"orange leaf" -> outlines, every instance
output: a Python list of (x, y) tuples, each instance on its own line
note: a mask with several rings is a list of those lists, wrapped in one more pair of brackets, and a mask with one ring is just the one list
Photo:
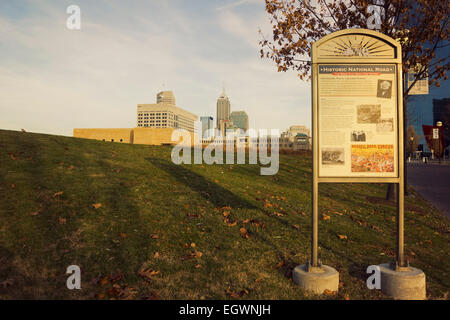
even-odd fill
[(121, 238), (125, 239), (127, 235), (125, 234), (127, 233), (123, 233), (121, 232), (120, 234)]
[(61, 224), (66, 224), (66, 219), (64, 218), (59, 217), (58, 219), (58, 223)]
[(100, 208), (102, 205), (101, 203), (94, 203), (96, 204), (92, 204), (92, 207), (96, 209)]

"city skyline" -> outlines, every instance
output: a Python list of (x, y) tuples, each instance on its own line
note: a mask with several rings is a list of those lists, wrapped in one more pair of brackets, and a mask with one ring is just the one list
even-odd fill
[(156, 94), (168, 87), (176, 93), (178, 105), (197, 115), (215, 115), (215, 103), (221, 87), (225, 85), (228, 95), (232, 97), (233, 110), (246, 110), (250, 119), (249, 126), (256, 129), (286, 128), (293, 124), (311, 126), (310, 84), (299, 80), (294, 72), (278, 73), (272, 62), (260, 59), (258, 44), (259, 39), (258, 28), (262, 29), (264, 34), (270, 35), (270, 28), (262, 1), (248, 0), (244, 1), (212, 1), (188, 4), (182, 1), (158, 2), (131, 1), (126, 4), (118, 1), (100, 2), (78, 1), (81, 11), (81, 30), (68, 30), (65, 23), (68, 16), (65, 9), (73, 3), (66, 1), (57, 2), (45, 1), (1, 2), (0, 7), (0, 35), (3, 46), (0, 57), (3, 63), (0, 67), (0, 108), (2, 112), (0, 128), (71, 136), (74, 127), (131, 127), (135, 125), (134, 106), (152, 102)]

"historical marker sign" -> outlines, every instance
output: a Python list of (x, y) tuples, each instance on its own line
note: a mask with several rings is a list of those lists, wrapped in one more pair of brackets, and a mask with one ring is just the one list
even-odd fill
[(396, 64), (391, 64), (321, 64), (318, 68), (318, 111), (319, 125), (319, 177), (396, 177), (398, 173), (397, 158), (397, 137), (398, 133), (396, 99)]
[(314, 146), (315, 178), (319, 182), (381, 182), (381, 179), (390, 178), (384, 182), (399, 182), (402, 165), (403, 152), (399, 147), (403, 138), (401, 105), (402, 101), (401, 49), (399, 44), (392, 39), (372, 30), (358, 29), (350, 29), (333, 33), (314, 43), (312, 48), (313, 64), (313, 140)]
[(439, 139), (439, 129), (437, 128), (433, 128), (433, 139)]
[(395, 183), (398, 190), (398, 210), (397, 225), (398, 229), (397, 257), (398, 265), (405, 266), (403, 243), (404, 186), (403, 181), (404, 156), (403, 147), (402, 65), (400, 44), (391, 38), (378, 32), (364, 29), (347, 29), (330, 34), (312, 44), (312, 95), (313, 137), (312, 244), (310, 267), (320, 266), (318, 259), (318, 183), (340, 183), (344, 182), (369, 183)]

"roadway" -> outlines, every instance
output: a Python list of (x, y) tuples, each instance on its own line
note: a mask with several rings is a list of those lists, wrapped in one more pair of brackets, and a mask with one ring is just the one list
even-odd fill
[(430, 202), (445, 215), (450, 219), (450, 165), (448, 159), (446, 164), (439, 164), (435, 162), (431, 163), (426, 163), (414, 162), (408, 163), (407, 168), (408, 172), (407, 176), (408, 182), (420, 195)]

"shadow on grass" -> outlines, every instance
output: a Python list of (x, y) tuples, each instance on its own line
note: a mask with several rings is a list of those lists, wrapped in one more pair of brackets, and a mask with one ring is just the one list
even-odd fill
[(257, 207), (243, 198), (238, 196), (226, 189), (198, 174), (192, 171), (187, 169), (182, 165), (176, 165), (169, 160), (157, 158), (146, 158), (150, 163), (174, 177), (176, 180), (197, 193), (206, 200), (211, 202), (216, 207), (220, 207), (229, 206), (233, 208), (240, 208), (257, 209)]

